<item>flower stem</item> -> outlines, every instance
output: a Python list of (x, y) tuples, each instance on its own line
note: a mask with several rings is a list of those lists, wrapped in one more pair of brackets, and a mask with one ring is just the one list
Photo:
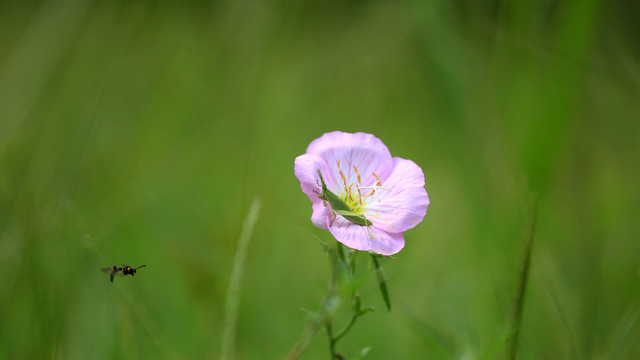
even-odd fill
[(330, 354), (330, 359), (334, 359), (336, 356), (336, 351), (335, 349), (336, 341), (333, 341), (332, 326), (331, 322), (328, 322), (325, 326), (327, 334), (330, 340), (329, 342)]
[[(321, 313), (317, 314), (321, 320), (310, 323), (302, 340), (291, 350), (286, 359), (290, 360), (297, 359), (302, 355), (310, 339), (319, 328), (325, 328), (329, 341), (330, 360), (341, 360), (345, 358), (336, 350), (337, 342), (345, 336), (352, 328), (358, 318), (363, 315), (373, 310), (372, 308), (362, 308), (359, 295), (355, 290), (352, 285), (355, 275), (355, 266), (357, 251), (349, 250), (340, 243), (336, 241), (336, 247), (328, 251), (328, 247), (321, 242), (331, 261), (332, 274), (327, 293), (324, 299)], [(337, 309), (343, 301), (345, 297), (351, 299), (352, 307), (351, 317), (348, 322), (338, 333), (334, 335), (334, 320)], [(346, 289), (340, 286), (347, 284)]]
[(331, 342), (333, 343), (337, 343), (337, 341), (341, 339), (351, 328), (354, 324), (357, 319), (360, 315), (360, 314), (354, 312), (351, 317), (350, 321), (349, 322), (343, 329), (339, 334), (334, 337), (333, 338)]

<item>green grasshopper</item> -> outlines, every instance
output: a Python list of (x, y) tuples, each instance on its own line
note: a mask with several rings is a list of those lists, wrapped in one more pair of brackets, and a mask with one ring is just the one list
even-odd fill
[(328, 203), (332, 211), (334, 218), (330, 225), (336, 220), (336, 213), (339, 214), (351, 222), (358, 225), (366, 226), (371, 239), (374, 239), (369, 227), (374, 224), (366, 218), (365, 215), (353, 213), (350, 207), (334, 193), (329, 190), (328, 189), (324, 181), (320, 169), (317, 170), (321, 183), (317, 185), (321, 187), (321, 192), (318, 197)]

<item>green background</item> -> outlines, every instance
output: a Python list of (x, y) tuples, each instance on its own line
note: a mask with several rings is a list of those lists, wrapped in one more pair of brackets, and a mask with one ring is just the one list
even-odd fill
[[(300, 339), (307, 320), (300, 308), (318, 308), (330, 276), (329, 261), (314, 237), (331, 240), (329, 233), (315, 230), (310, 223), (311, 206), (293, 173), (293, 162), (312, 140), (331, 130), (373, 132), (397, 156), (411, 159), (423, 168), (431, 204), (423, 222), (405, 234), (406, 248), (391, 259), (383, 259), (394, 309), (387, 313), (364, 255), (361, 259), (363, 304), (378, 310), (361, 318), (337, 347), (348, 358), (367, 345), (370, 359), (501, 358), (505, 357), (504, 335), (515, 290), (532, 197), (538, 197), (538, 218), (518, 354), (520, 359), (636, 359), (640, 357), (640, 186), (640, 65), (640, 5), (632, 1), (569, 0), (565, 1), (326, 1), (262, 0), (209, 2), (52, 0), (40, 2), (3, 2), (0, 6), (0, 271), (0, 359), (190, 359), (219, 358), (226, 297), (236, 245), (252, 199), (259, 196), (264, 203), (247, 253), (237, 322), (236, 359), (283, 358)], [(148, 265), (134, 277), (117, 278), (113, 285), (99, 269), (113, 264)], [(312, 339), (304, 358), (328, 359), (327, 338), (321, 331)]]

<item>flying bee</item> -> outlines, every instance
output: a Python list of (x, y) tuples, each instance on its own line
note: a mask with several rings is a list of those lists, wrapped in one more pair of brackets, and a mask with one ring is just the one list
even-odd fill
[(125, 265), (120, 266), (120, 267), (114, 265), (112, 266), (107, 268), (103, 268), (101, 271), (105, 273), (108, 273), (110, 277), (110, 281), (113, 282), (114, 276), (117, 275), (121, 276), (130, 275), (134, 276), (137, 270), (143, 267), (146, 267), (146, 265), (142, 265), (136, 268), (132, 268), (131, 266)]

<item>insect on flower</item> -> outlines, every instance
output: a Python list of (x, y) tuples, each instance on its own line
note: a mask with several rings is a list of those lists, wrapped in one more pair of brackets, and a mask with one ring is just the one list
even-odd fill
[(365, 215), (352, 212), (353, 209), (334, 193), (328, 190), (321, 173), (318, 169), (318, 174), (321, 184), (317, 184), (322, 188), (321, 194), (316, 192), (319, 198), (328, 203), (333, 214), (333, 219), (330, 225), (337, 219), (337, 213), (346, 219), (355, 224), (366, 226), (370, 239), (375, 238), (368, 227), (372, 225), (371, 221), (367, 220)]
[(146, 265), (142, 265), (136, 268), (132, 268), (131, 266), (125, 265), (120, 266), (120, 267), (114, 265), (112, 266), (107, 268), (103, 268), (101, 271), (110, 275), (110, 281), (113, 282), (113, 280), (116, 275), (121, 276), (130, 275), (134, 276), (137, 270), (143, 267), (146, 267)]
[(426, 214), (429, 203), (429, 197), (424, 187), (425, 183), (423, 171), (413, 161), (391, 156), (387, 147), (377, 138), (371, 134), (361, 133), (354, 134), (335, 131), (326, 134), (310, 143), (305, 154), (295, 158), (294, 172), (301, 184), (302, 191), (308, 196), (312, 203), (313, 213), (311, 217), (312, 223), (320, 229), (329, 230), (336, 239), (345, 245), (356, 250), (369, 251), (384, 255), (391, 255), (400, 251), (404, 246), (403, 232), (412, 228), (422, 221)]

